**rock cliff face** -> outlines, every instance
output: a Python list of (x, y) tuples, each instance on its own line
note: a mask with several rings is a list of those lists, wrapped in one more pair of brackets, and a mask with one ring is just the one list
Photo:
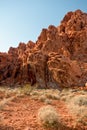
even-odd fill
[(60, 89), (64, 87), (66, 87), (83, 86), (87, 81), (87, 14), (82, 12), (81, 10), (76, 10), (75, 12), (71, 12), (67, 13), (61, 22), (60, 26), (56, 27), (52, 25), (49, 26), (48, 29), (42, 29), (42, 31), (35, 44), (31, 41), (30, 41), (26, 44), (21, 42), (17, 48), (13, 48), (11, 47), (8, 52), (9, 53), (0, 53), (0, 84), (12, 85), (28, 83), (31, 83), (31, 85), (37, 83), (39, 87), (44, 88), (56, 88)]

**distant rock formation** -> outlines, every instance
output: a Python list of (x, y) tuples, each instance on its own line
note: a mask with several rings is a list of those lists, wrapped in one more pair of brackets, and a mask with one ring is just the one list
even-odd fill
[(60, 26), (56, 27), (52, 25), (49, 26), (48, 29), (42, 29), (42, 31), (35, 44), (31, 41), (30, 41), (26, 44), (21, 42), (17, 48), (13, 48), (11, 47), (8, 52), (9, 53), (0, 53), (0, 84), (3, 85), (14, 85), (18, 84), (31, 83), (33, 86), (36, 82), (40, 88), (58, 88), (60, 89), (64, 87), (84, 86), (87, 81), (87, 14), (82, 12), (81, 10), (76, 10), (75, 12), (71, 12), (67, 13), (61, 22)]

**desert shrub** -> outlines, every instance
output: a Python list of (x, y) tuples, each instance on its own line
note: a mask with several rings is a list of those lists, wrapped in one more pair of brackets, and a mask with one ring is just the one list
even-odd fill
[(79, 95), (75, 97), (74, 98), (74, 104), (76, 105), (83, 106), (87, 106), (87, 96), (83, 95)]
[(59, 100), (59, 95), (55, 93), (47, 93), (46, 96), (48, 99), (57, 100)]
[(32, 94), (31, 99), (37, 101), (39, 99), (37, 95), (33, 95)]
[(19, 95), (30, 95), (31, 91), (32, 93), (33, 87), (31, 85), (27, 84), (22, 87), (19, 87), (18, 91)]
[(69, 100), (68, 104), (68, 108), (69, 110), (72, 114), (73, 115), (77, 118), (76, 119), (74, 123), (74, 126), (75, 128), (79, 126), (80, 123), (82, 127), (83, 126), (87, 126), (87, 122), (86, 124), (87, 118), (87, 95), (78, 95), (74, 96), (71, 100)]
[(79, 118), (78, 117), (74, 123), (74, 128), (78, 128), (76, 129), (78, 130), (79, 127), (81, 130), (85, 129), (83, 130), (86, 130), (87, 128), (87, 112), (84, 116), (84, 113), (81, 117), (80, 115)]
[(44, 90), (40, 89), (34, 89), (30, 94), (31, 98), (32, 96), (35, 97), (37, 96), (39, 100), (45, 102), (45, 100), (48, 100), (46, 99), (51, 100), (49, 99), (55, 100), (59, 100), (59, 92), (57, 90), (49, 89), (42, 89)]
[(31, 92), (30, 95), (32, 96), (39, 95), (39, 92), (35, 90)]
[(47, 99), (43, 102), (46, 104), (52, 104), (52, 100), (48, 99)]
[[(85, 126), (87, 126), (87, 115), (82, 115), (78, 120), (77, 118), (77, 123), (80, 123), (84, 125)], [(86, 114), (87, 114), (87, 113), (86, 112)]]
[(45, 128), (49, 128), (53, 130), (58, 130), (58, 127), (59, 129), (62, 125), (60, 122), (60, 117), (56, 111), (55, 108), (50, 105), (46, 105), (48, 106), (44, 106), (39, 109), (38, 113), (38, 117), (39, 123), (40, 121)]
[(73, 92), (73, 89), (65, 88), (61, 91), (60, 95), (60, 99), (66, 102), (70, 102), (68, 101), (71, 100), (75, 95), (75, 89)]
[(39, 95), (39, 99), (41, 102), (45, 102), (46, 98), (47, 99), (45, 95), (41, 95), (40, 97)]
[(76, 114), (77, 115), (81, 115), (85, 113), (87, 108), (87, 96), (85, 95), (78, 95), (74, 96), (70, 101), (69, 99), (68, 106), (71, 112)]

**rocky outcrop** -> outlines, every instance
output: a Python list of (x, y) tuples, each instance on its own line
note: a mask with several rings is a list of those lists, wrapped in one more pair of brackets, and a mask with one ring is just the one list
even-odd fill
[(35, 44), (31, 41), (30, 41), (26, 44), (21, 42), (17, 48), (13, 48), (11, 47), (8, 52), (9, 53), (0, 53), (0, 84), (16, 85), (17, 84), (31, 83), (31, 85), (37, 83), (39, 88), (56, 88), (60, 89), (64, 87), (84, 86), (87, 81), (87, 30), (87, 14), (82, 12), (81, 10), (76, 10), (75, 12), (71, 12), (67, 13), (61, 22), (60, 26), (56, 27), (52, 25), (49, 26), (48, 29), (42, 29), (42, 31)]

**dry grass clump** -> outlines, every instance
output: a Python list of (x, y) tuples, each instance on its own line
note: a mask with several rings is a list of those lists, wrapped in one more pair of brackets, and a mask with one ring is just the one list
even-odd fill
[[(15, 96), (19, 93), (19, 88), (11, 88), (7, 86), (0, 86), (0, 93), (4, 94), (3, 95), (3, 98), (9, 98)], [(0, 96), (1, 96), (1, 95), (0, 94)]]
[(29, 94), (33, 91), (33, 87), (31, 85), (27, 84), (22, 87), (19, 87), (17, 91), (17, 93), (20, 95), (18, 96), (25, 95), (31, 95)]
[(66, 102), (70, 102), (68, 101), (71, 100), (75, 95), (77, 91), (72, 89), (66, 88), (65, 89), (64, 88), (60, 94), (60, 99)]
[(0, 103), (0, 110), (4, 108), (5, 104), (6, 105), (16, 97), (15, 96), (8, 98), (4, 98)]
[(54, 93), (46, 93), (46, 97), (49, 99), (55, 100), (59, 100), (60, 98), (58, 94)]
[(47, 99), (43, 102), (46, 104), (50, 104), (51, 105), (52, 104), (52, 100), (48, 99)]
[(60, 99), (66, 102), (67, 104), (69, 101), (69, 104), (72, 100), (73, 102), (74, 97), (76, 97), (80, 95), (80, 96), (83, 95), (83, 96), (87, 95), (87, 91), (75, 89), (65, 88), (65, 90), (64, 88), (60, 94)]
[(40, 97), (38, 98), (41, 102), (45, 102), (46, 98), (47, 99), (45, 95), (40, 95), (42, 96), (38, 96)]
[(83, 106), (87, 106), (87, 96), (85, 95), (77, 95), (79, 96), (75, 96), (74, 99), (74, 104), (76, 105)]
[[(59, 91), (55, 89), (34, 89), (30, 94), (31, 98), (34, 99), (34, 98), (40, 100), (42, 102), (47, 102), (45, 103), (49, 102), (50, 102), (50, 103), (47, 104), (50, 104), (52, 102), (50, 101), (53, 100), (59, 100)], [(48, 100), (49, 100), (49, 101), (48, 102)]]
[(74, 126), (74, 127), (78, 127), (79, 125), (80, 124), (87, 127), (87, 122), (86, 124), (87, 120), (87, 94), (83, 95), (77, 95), (72, 98), (68, 103), (68, 107), (70, 111), (72, 114), (73, 115), (75, 115), (76, 119)]
[(35, 95), (34, 97), (34, 94), (31, 98), (35, 100), (38, 100), (46, 104), (52, 104), (52, 100), (47, 98), (46, 95), (41, 95), (39, 96)]
[(87, 107), (87, 95), (77, 95), (75, 96), (68, 102), (68, 106), (71, 111), (77, 115), (80, 114), (81, 116), (81, 112), (83, 115), (85, 111), (86, 113)]
[(63, 128), (62, 122), (61, 124), (60, 121), (60, 117), (56, 111), (55, 108), (50, 105), (48, 105), (46, 106), (41, 107), (38, 111), (38, 120), (41, 124), (42, 123), (43, 126), (47, 129), (51, 128), (49, 129), (53, 130), (63, 130), (59, 128)]
[[(75, 123), (75, 127), (82, 126), (83, 126), (87, 128), (87, 113), (84, 114), (86, 115), (83, 115), (78, 118), (77, 119)], [(81, 125), (80, 126), (80, 124), (81, 124)]]
[(73, 124), (74, 127), (72, 127), (76, 129), (80, 126), (85, 127), (86, 125), (86, 128), (80, 128), (83, 129), (87, 129), (87, 122), (86, 124), (87, 120), (87, 91), (75, 89), (63, 89), (61, 93), (60, 94), (60, 100), (63, 100), (66, 104), (71, 114), (71, 115), (75, 117), (75, 122)]

